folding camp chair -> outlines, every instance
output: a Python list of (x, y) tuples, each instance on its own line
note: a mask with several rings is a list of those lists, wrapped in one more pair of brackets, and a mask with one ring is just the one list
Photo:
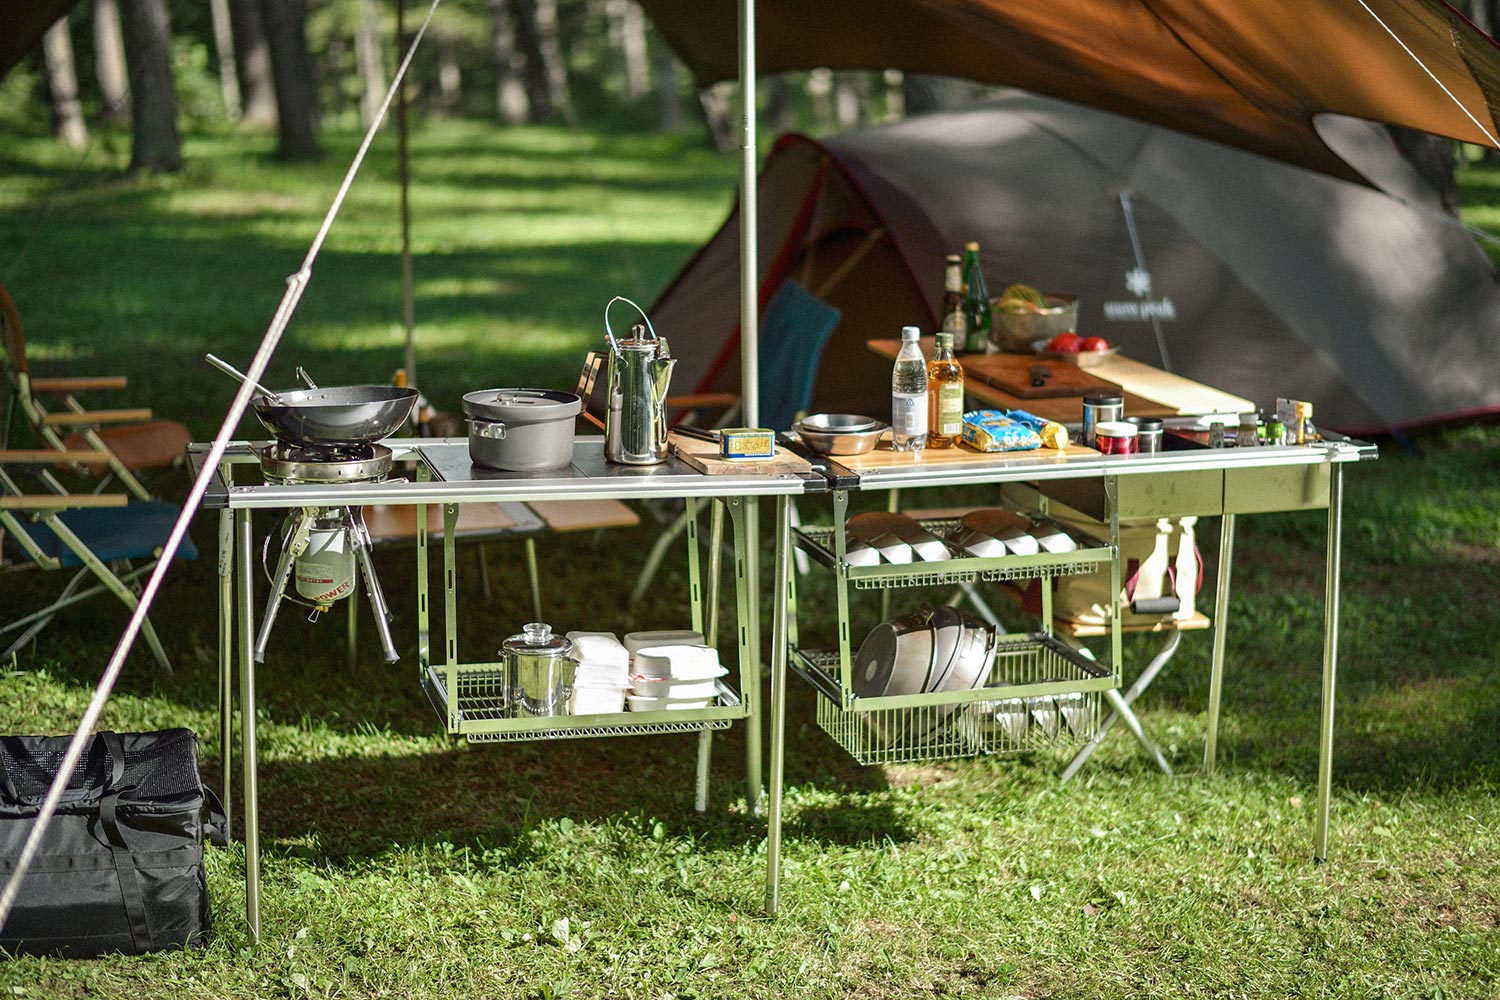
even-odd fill
[[(797, 282), (787, 279), (782, 282), (768, 304), (762, 319), (757, 353), (760, 376), (759, 425), (778, 431), (788, 430), (810, 404), (821, 353), (840, 318), (839, 310), (824, 302)], [(650, 551), (631, 595), (631, 603), (638, 602), (644, 595), (669, 547), (686, 528), (688, 515), (685, 511), (660, 535)]]
[[(73, 392), (124, 389), (128, 381), (122, 376), (50, 378), (33, 378), (29, 373), (23, 328), (16, 307), (4, 287), (0, 285), (0, 335), (5, 351), (4, 368), (9, 391), (0, 432), (0, 447), (8, 447), (11, 424), (17, 411), (25, 419), (38, 445), (65, 453), (92, 452), (104, 455), (108, 469), (136, 499), (148, 500), (152, 497), (136, 475), (182, 463), (191, 435), (184, 424), (173, 421), (153, 420), (149, 408), (89, 410), (73, 396)], [(97, 469), (98, 464), (71, 459), (67, 463), (82, 472), (86, 466)], [(48, 409), (43, 399), (56, 399), (63, 409), (54, 412)], [(48, 487), (61, 492), (55, 482)]]
[[(25, 493), (7, 467), (29, 466), (44, 469), (60, 460), (95, 465), (107, 462), (109, 457), (96, 451), (61, 452), (45, 449), (25, 451), (0, 451), (0, 529), (34, 568), (46, 571), (75, 568), (76, 572), (58, 597), (45, 607), (1, 626), (0, 634), (22, 630), (0, 656), (8, 656), (27, 642), (63, 610), (107, 589), (133, 612), (138, 605), (134, 582), (153, 568), (180, 511), (178, 506), (154, 500), (132, 502), (124, 494)], [(165, 671), (170, 672), (170, 665), (153, 626), (148, 619), (141, 630), (152, 654)], [(190, 539), (185, 538), (177, 556), (187, 560), (197, 556)], [(80, 590), (91, 575), (98, 583)]]

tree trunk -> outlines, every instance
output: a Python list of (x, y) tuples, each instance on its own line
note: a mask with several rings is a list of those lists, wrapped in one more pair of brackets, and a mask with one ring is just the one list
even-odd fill
[(904, 75), (902, 71), (894, 69), (884, 70), (883, 77), (885, 104), (885, 121), (899, 121), (905, 118), (906, 114), (904, 86)]
[(644, 15), (636, 0), (608, 0), (607, 11), (612, 46), (619, 54), (623, 78), (623, 95), (627, 101), (637, 101), (646, 95), (650, 88), (650, 69), (647, 53)]
[(312, 159), (322, 156), (317, 137), (318, 99), (313, 65), (306, 41), (305, 26), (306, 9), (304, 0), (263, 0), (262, 13), (276, 99), (279, 138), (278, 155), (290, 159)]
[(92, 17), (95, 75), (102, 101), (101, 120), (107, 124), (122, 120), (129, 112), (129, 85), (119, 9), (116, 0), (94, 0)]
[(455, 41), (451, 36), (443, 35), (435, 38), (438, 78), (438, 110), (445, 115), (451, 115), (459, 109), (462, 96), (462, 70), (455, 48)]
[(737, 104), (734, 99), (738, 89), (737, 84), (725, 81), (721, 81), (699, 92), (700, 106), (715, 148), (721, 152), (729, 152), (738, 149), (742, 132), (740, 123), (736, 121)]
[(87, 144), (88, 136), (78, 92), (78, 85), (68, 20), (64, 15), (47, 30), (43, 38), (43, 55), (53, 114), (54, 134), (58, 140), (75, 149), (81, 149)]
[(525, 82), (526, 68), (524, 55), (518, 47), (514, 13), (508, 0), (487, 0), (492, 22), (491, 44), (496, 81), (497, 116), (501, 122), (508, 125), (519, 125), (529, 120), (531, 108), (528, 89)]
[(517, 37), (526, 56), (528, 89), (534, 120), (543, 120), (559, 116), (570, 126), (577, 124), (569, 96), (566, 67), (559, 38), (556, 0), (511, 0), (511, 7), (516, 15)]
[(227, 115), (231, 121), (238, 121), (242, 114), (242, 102), (237, 72), (232, 29), (228, 0), (210, 0), (210, 10), (216, 54), (218, 59), (221, 90)]
[(1387, 126), (1400, 153), (1437, 192), (1444, 210), (1454, 215), (1458, 214), (1458, 188), (1456, 174), (1456, 152), (1454, 140), (1398, 126)]
[(658, 129), (665, 133), (675, 132), (683, 127), (684, 119), (682, 100), (677, 81), (677, 60), (669, 46), (658, 38), (651, 47), (655, 64), (653, 75), (656, 83), (658, 119)]
[(768, 97), (764, 120), (773, 133), (780, 134), (796, 130), (797, 119), (795, 90), (785, 73), (772, 76), (767, 82)]
[(165, 0), (123, 0), (122, 8), (125, 48), (131, 83), (133, 136), (130, 169), (163, 172), (176, 171), (182, 164), (180, 140), (176, 124), (177, 105), (171, 66), (170, 27)]
[(362, 123), (367, 129), (378, 113), (386, 88), (380, 38), (379, 12), (373, 0), (360, 0), (354, 40), (357, 69), (361, 82), (360, 110)]
[(229, 9), (242, 93), (242, 123), (253, 127), (269, 129), (277, 124), (276, 100), (269, 52), (266, 41), (259, 0), (229, 0)]

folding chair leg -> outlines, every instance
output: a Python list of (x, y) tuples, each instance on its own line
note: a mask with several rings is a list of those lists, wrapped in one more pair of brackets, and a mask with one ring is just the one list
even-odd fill
[(1159, 748), (1147, 735), (1130, 706), (1150, 685), (1160, 671), (1174, 655), (1181, 640), (1182, 632), (1174, 630), (1168, 633), (1167, 641), (1122, 697), (1117, 691), (1104, 691), (1105, 698), (1110, 703), (1112, 711), (1101, 723), (1094, 737), (1079, 750), (1062, 774), (1062, 781), (1070, 780), (1095, 752), (1117, 720), (1123, 718), (1134, 736), (1164, 773), (1171, 774), (1172, 770)]
[(539, 621), (543, 619), (542, 599), (535, 542), (534, 538), (529, 537), (525, 539), (524, 546), (527, 568), (528, 580), (530, 587), (534, 620)]
[(630, 596), (629, 602), (632, 606), (641, 600), (655, 575), (670, 546), (687, 528), (689, 514), (685, 510), (658, 538), (652, 547)]
[[(118, 597), (133, 613), (138, 605), (136, 594), (126, 583), (98, 558), (61, 519), (57, 513), (47, 514), (43, 519), (60, 540), (75, 554), (103, 585)], [(167, 674), (172, 674), (172, 669), (148, 619), (143, 621), (143, 632), (154, 656)]]

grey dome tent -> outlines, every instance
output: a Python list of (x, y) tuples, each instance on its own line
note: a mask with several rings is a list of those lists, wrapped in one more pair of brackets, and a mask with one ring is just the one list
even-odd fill
[[(1125, 354), (1178, 372), (1270, 406), (1278, 395), (1312, 400), (1321, 425), (1366, 434), (1500, 410), (1500, 292), (1492, 262), (1397, 153), (1383, 128), (1349, 118), (1320, 121), (1322, 135), (1379, 191), (1135, 120), (1018, 91), (971, 109), (928, 115), (816, 142), (796, 135), (780, 139), (759, 176), (760, 297), (763, 305), (784, 279), (797, 280), (844, 314), (822, 353), (813, 407), (882, 415), (888, 407), (889, 365), (863, 348), (872, 337), (895, 337), (904, 324), (935, 328), (944, 256), (977, 239), (992, 294), (1013, 280), (1081, 297), (1080, 331), (1117, 341)], [(674, 384), (701, 391), (737, 387), (737, 217), (734, 213), (662, 294), (651, 315), (681, 356)]]

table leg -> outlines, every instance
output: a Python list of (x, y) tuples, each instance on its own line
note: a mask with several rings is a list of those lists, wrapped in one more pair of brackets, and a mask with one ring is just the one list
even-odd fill
[(254, 575), (253, 542), (250, 510), (242, 509), (236, 513), (239, 538), (238, 572), (240, 613), (239, 648), (244, 807), (243, 812), (248, 936), (252, 946), (260, 942), (259, 886), (260, 874), (257, 785), (256, 707), (254, 685), (254, 612), (253, 605)]
[(744, 529), (742, 541), (744, 552), (742, 566), (748, 616), (741, 621), (741, 628), (748, 638), (750, 674), (745, 677), (745, 696), (751, 699), (746, 732), (747, 773), (747, 804), (752, 815), (760, 815), (764, 806), (762, 783), (763, 744), (762, 715), (760, 706), (761, 688), (762, 647), (761, 639), (760, 562), (759, 497), (748, 497), (744, 503)]
[(234, 564), (235, 558), (234, 535), (234, 514), (226, 508), (220, 512), (218, 550), (219, 599), (218, 650), (219, 678), (219, 729), (222, 802), (225, 810), (227, 836), (232, 829), (233, 810), (232, 789), (232, 727), (235, 645)]
[(768, 915), (775, 915), (779, 902), (779, 875), (781, 852), (782, 801), (784, 781), (787, 660), (789, 653), (788, 608), (790, 597), (790, 525), (791, 501), (789, 497), (778, 497), (775, 550), (775, 582), (772, 594), (771, 681), (770, 786), (768, 796), (767, 882), (766, 907)]
[(1325, 611), (1317, 806), (1314, 856), (1317, 861), (1327, 861), (1333, 747), (1335, 686), (1338, 648), (1342, 497), (1342, 465), (1333, 464), (1330, 471), (1330, 488), (1328, 514), (1325, 578)]
[(1229, 620), (1228, 612), (1233, 554), (1235, 514), (1226, 513), (1222, 515), (1220, 546), (1217, 573), (1208, 713), (1203, 771), (1207, 776), (1215, 772), (1217, 736), (1219, 723), (1223, 668)]

